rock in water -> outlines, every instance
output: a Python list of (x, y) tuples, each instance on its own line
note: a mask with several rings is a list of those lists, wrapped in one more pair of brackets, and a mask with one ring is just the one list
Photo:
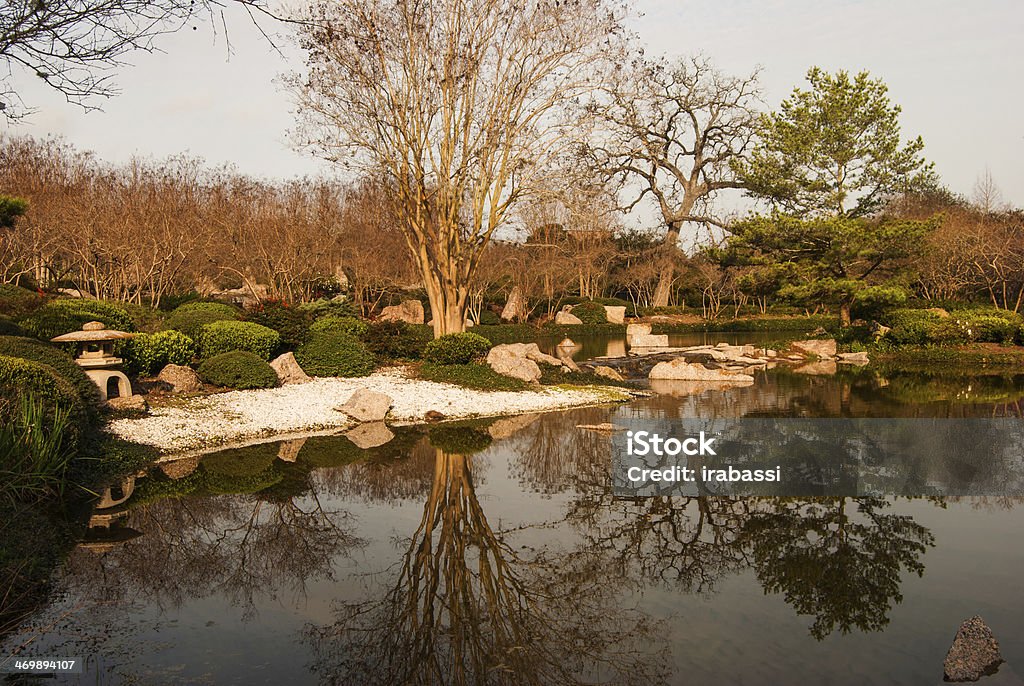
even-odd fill
[(360, 388), (343, 404), (336, 409), (359, 422), (372, 422), (384, 420), (393, 403), (392, 399), (385, 394), (364, 388)]
[(795, 341), (790, 345), (794, 350), (809, 355), (813, 354), (821, 358), (831, 358), (835, 357), (837, 350), (837, 345), (835, 339), (812, 339), (801, 341)]
[(270, 362), (270, 366), (274, 369), (281, 385), (297, 384), (309, 382), (310, 378), (304, 371), (297, 362), (292, 352), (288, 352), (276, 358)]
[(161, 371), (157, 377), (158, 381), (168, 384), (174, 393), (190, 393), (199, 391), (202, 387), (201, 382), (196, 372), (190, 367), (172, 364), (168, 364)]
[(690, 364), (683, 358), (678, 358), (673, 360), (659, 363), (652, 368), (648, 377), (653, 380), (721, 381), (734, 381), (738, 383), (750, 383), (755, 380), (752, 376), (720, 369), (709, 369), (700, 364)]
[(955, 682), (976, 681), (982, 676), (994, 673), (1002, 662), (998, 644), (991, 630), (979, 616), (975, 616), (962, 623), (944, 661), (944, 671), (946, 680)]
[(861, 366), (868, 364), (869, 362), (868, 354), (865, 352), (838, 353), (837, 360), (840, 364), (851, 364)]

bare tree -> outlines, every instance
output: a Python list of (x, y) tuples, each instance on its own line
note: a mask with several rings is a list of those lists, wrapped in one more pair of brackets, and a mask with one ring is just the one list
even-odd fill
[(712, 212), (712, 202), (719, 191), (743, 187), (733, 172), (734, 163), (745, 156), (754, 136), (759, 98), (758, 71), (743, 77), (731, 77), (719, 71), (704, 57), (696, 56), (673, 63), (642, 62), (634, 73), (621, 73), (608, 93), (608, 102), (593, 102), (592, 109), (603, 117), (609, 130), (603, 140), (596, 140), (589, 151), (595, 162), (612, 178), (617, 178), (625, 190), (639, 185), (639, 192), (625, 208), (631, 210), (649, 196), (653, 198), (667, 227), (661, 264), (661, 275), (653, 300), (654, 306), (668, 306), (681, 228), (686, 223), (723, 226), (723, 221)]
[(972, 200), (977, 209), (986, 214), (998, 212), (1007, 209), (1007, 205), (1004, 201), (1002, 193), (995, 181), (990, 170), (986, 167), (985, 172), (976, 179), (973, 189), (973, 195)]
[(308, 74), (291, 79), (305, 125), (303, 142), (327, 159), (384, 173), (398, 193), (401, 225), (432, 307), (435, 336), (463, 330), (473, 279), (484, 248), (519, 200), (532, 193), (546, 164), (570, 148), (569, 124), (557, 115), (565, 103), (590, 92), (601, 79), (602, 65), (615, 56), (610, 47), (618, 33), (621, 11), (608, 0), (580, 0), (575, 2), (508, 0), (440, 0), (436, 2), (344, 0), (316, 3), (310, 10), (301, 45), (308, 51)]

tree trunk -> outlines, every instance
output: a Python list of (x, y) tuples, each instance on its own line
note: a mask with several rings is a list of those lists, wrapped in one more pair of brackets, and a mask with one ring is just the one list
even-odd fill
[(654, 293), (652, 307), (665, 307), (669, 305), (674, 276), (674, 266), (675, 258), (678, 252), (678, 241), (681, 224), (676, 222), (669, 224), (663, 243), (661, 265), (659, 280)]
[(433, 318), (434, 338), (451, 333), (460, 333), (464, 331), (468, 301), (465, 288), (460, 288), (456, 285), (439, 279), (433, 273), (425, 274), (424, 282)]
[(840, 323), (843, 328), (849, 327), (851, 323), (851, 304), (845, 301), (840, 304)]

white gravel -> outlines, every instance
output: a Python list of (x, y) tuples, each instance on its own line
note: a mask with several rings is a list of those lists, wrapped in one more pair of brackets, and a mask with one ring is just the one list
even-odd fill
[(442, 413), (447, 419), (508, 415), (591, 405), (622, 399), (614, 389), (575, 389), (547, 388), (537, 391), (482, 391), (406, 377), (403, 369), (391, 368), (363, 378), (318, 378), (308, 383), (263, 390), (235, 391), (197, 398), (170, 397), (165, 403), (153, 405), (150, 415), (141, 418), (115, 420), (109, 427), (113, 433), (125, 439), (154, 446), (166, 454), (192, 451), (281, 434), (293, 434), (345, 427), (352, 423), (346, 415), (334, 409), (343, 403), (360, 387), (388, 394), (394, 401), (389, 420), (398, 423), (413, 423), (424, 420), (426, 413), (432, 410)]

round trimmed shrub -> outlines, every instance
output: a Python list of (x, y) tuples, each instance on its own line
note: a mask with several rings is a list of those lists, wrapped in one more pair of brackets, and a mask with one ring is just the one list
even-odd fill
[(891, 327), (891, 331), (886, 334), (887, 338), (898, 344), (905, 345), (921, 345), (934, 340), (936, 328), (942, 320), (937, 314), (925, 310), (905, 309), (896, 309), (886, 314), (883, 323)]
[(0, 311), (14, 317), (23, 316), (36, 309), (44, 303), (44, 298), (39, 293), (11, 284), (0, 284)]
[(359, 339), (343, 333), (328, 331), (311, 334), (311, 338), (296, 351), (295, 356), (297, 362), (308, 375), (325, 377), (351, 377), (366, 376), (374, 370), (376, 361), (373, 355)]
[(232, 321), (241, 319), (241, 314), (238, 309), (222, 303), (208, 302), (191, 302), (180, 306), (171, 312), (165, 322), (165, 328), (180, 331), (194, 340), (198, 339), (203, 327), (208, 324), (219, 321)]
[(14, 321), (5, 316), (0, 316), (0, 336), (22, 336), (24, 332)]
[(426, 346), (423, 355), (423, 359), (431, 363), (441, 365), (463, 365), (487, 354), (491, 347), (491, 342), (482, 336), (469, 332), (447, 334), (429, 342)]
[(356, 337), (362, 337), (368, 329), (368, 323), (355, 317), (344, 317), (329, 315), (316, 320), (310, 327), (310, 333), (318, 333), (329, 332), (345, 334)]
[(295, 350), (308, 338), (310, 323), (309, 316), (304, 312), (281, 301), (265, 301), (258, 308), (247, 313), (244, 320), (262, 325), (279, 333), (283, 350)]
[(100, 393), (98, 388), (71, 356), (55, 346), (32, 338), (9, 336), (1, 336), (0, 341), (0, 355), (27, 360), (46, 365), (74, 386), (75, 390), (83, 405), (83, 409), (89, 417), (95, 416), (100, 402)]
[(186, 365), (191, 363), (197, 352), (197, 346), (191, 338), (176, 330), (166, 330), (151, 334), (139, 334), (125, 342), (122, 352), (126, 366), (130, 372), (146, 375), (157, 374), (167, 364)]
[(585, 324), (602, 324), (607, 323), (607, 313), (603, 305), (593, 302), (584, 302), (572, 307), (571, 314), (579, 318)]
[(109, 329), (132, 332), (136, 330), (134, 322), (125, 310), (116, 306), (100, 301), (72, 299), (62, 299), (49, 302), (18, 322), (26, 334), (47, 342), (54, 337), (80, 330), (85, 323), (92, 321), (100, 321)]
[(91, 419), (74, 385), (49, 365), (25, 359), (0, 355), (0, 400), (0, 421), (8, 423), (13, 420), (12, 412), (17, 412), (23, 397), (28, 395), (43, 402), (47, 413), (51, 418), (58, 407), (71, 413), (66, 438), (73, 449), (80, 443), (91, 428)]
[(202, 328), (199, 338), (199, 349), (201, 357), (208, 358), (227, 352), (236, 351), (248, 351), (267, 361), (280, 346), (281, 338), (276, 331), (256, 323), (228, 320), (224, 320), (207, 324)]
[(359, 315), (356, 309), (349, 300), (332, 300), (321, 299), (299, 304), (298, 309), (305, 313), (315, 320), (327, 316), (348, 317), (355, 318)]
[(200, 379), (207, 383), (218, 386), (239, 389), (254, 389), (275, 387), (278, 381), (276, 372), (266, 361), (252, 352), (237, 350), (220, 354), (206, 360), (196, 369)]
[(424, 325), (413, 325), (400, 321), (382, 321), (368, 324), (367, 330), (361, 337), (368, 349), (380, 359), (419, 359), (422, 355), (427, 344), (433, 337), (431, 327)]

